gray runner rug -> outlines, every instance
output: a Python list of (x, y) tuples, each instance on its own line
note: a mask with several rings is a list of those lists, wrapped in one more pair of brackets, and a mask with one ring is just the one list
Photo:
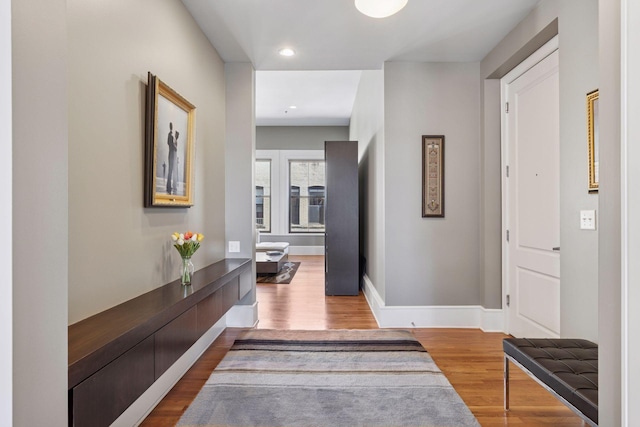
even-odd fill
[(479, 426), (478, 422), (426, 351), (408, 330), (339, 330), (317, 331), (250, 330), (240, 335), (180, 420), (177, 426), (341, 426), (445, 426), (452, 427)]

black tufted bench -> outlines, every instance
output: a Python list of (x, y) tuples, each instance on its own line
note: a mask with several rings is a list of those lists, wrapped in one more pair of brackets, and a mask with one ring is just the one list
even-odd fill
[(578, 339), (526, 339), (508, 338), (503, 340), (503, 348), (505, 356), (504, 365), (504, 386), (505, 410), (509, 410), (509, 360), (516, 365), (558, 398), (590, 425), (597, 426), (598, 422), (598, 346), (590, 341)]

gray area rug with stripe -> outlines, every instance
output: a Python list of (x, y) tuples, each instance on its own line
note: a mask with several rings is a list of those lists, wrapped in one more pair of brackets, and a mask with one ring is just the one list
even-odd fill
[(408, 330), (344, 330), (310, 331), (250, 330), (240, 335), (179, 421), (178, 426), (387, 426), (479, 426), (478, 422), (426, 351)]

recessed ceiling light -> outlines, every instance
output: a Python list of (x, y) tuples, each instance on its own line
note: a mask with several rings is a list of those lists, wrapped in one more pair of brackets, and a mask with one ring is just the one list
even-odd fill
[(361, 13), (374, 18), (384, 18), (392, 15), (400, 11), (407, 4), (408, 0), (355, 0), (355, 6)]
[(293, 105), (289, 106), (289, 109), (297, 109), (297, 106)]
[(293, 49), (289, 48), (284, 48), (279, 50), (279, 54), (283, 56), (287, 56), (288, 57), (293, 56), (295, 55), (295, 51)]

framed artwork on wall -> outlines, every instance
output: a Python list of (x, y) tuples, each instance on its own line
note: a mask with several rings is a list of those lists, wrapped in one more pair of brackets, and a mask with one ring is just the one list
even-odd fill
[(588, 134), (588, 176), (589, 180), (588, 187), (588, 191), (592, 193), (598, 192), (599, 186), (599, 90), (595, 90), (587, 94), (587, 112)]
[(195, 106), (185, 99), (154, 75), (149, 72), (146, 99), (145, 160), (145, 176), (144, 207), (193, 207), (193, 182), (195, 111)]
[(445, 137), (441, 135), (436, 136), (424, 135), (422, 137), (422, 217), (444, 217), (444, 143)]

